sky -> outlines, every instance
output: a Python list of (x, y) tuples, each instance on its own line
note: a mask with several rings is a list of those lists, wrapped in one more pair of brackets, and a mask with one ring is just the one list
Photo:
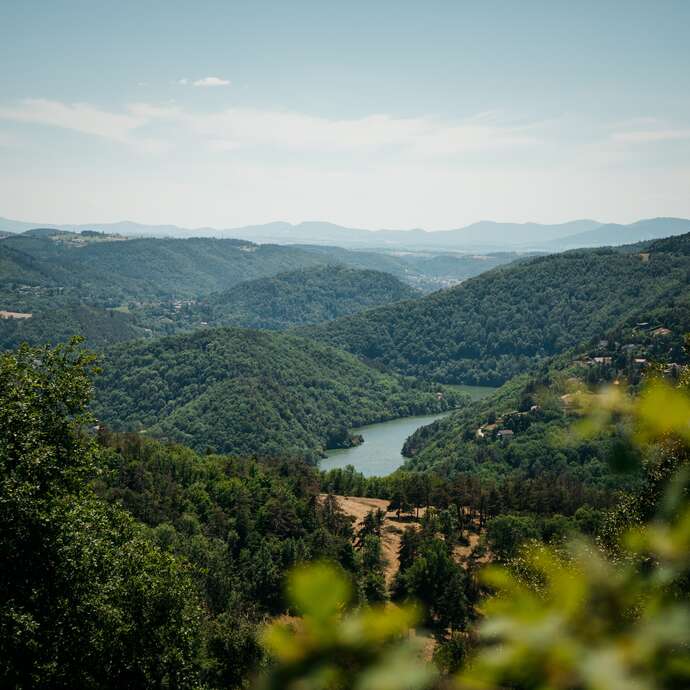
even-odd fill
[(569, 1), (323, 1), (65, 1), (1, 0), (0, 5), (0, 217), (56, 223), (132, 221), (223, 228), (274, 221), (325, 220), (353, 227), (449, 229), (480, 220), (553, 223), (582, 218), (621, 223), (654, 216), (690, 216), (690, 2), (665, 0)]

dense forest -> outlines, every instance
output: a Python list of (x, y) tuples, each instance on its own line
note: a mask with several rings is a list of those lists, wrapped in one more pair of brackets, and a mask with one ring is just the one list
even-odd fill
[(228, 289), (242, 282), (309, 267), (338, 265), (367, 270), (384, 271), (415, 287), (430, 291), (479, 273), (494, 265), (514, 260), (519, 255), (508, 253), (479, 257), (447, 255), (442, 260), (443, 271), (428, 254), (397, 256), (391, 253), (355, 251), (334, 247), (257, 244), (242, 240), (205, 238), (189, 239), (130, 239), (120, 236), (85, 233), (80, 234), (46, 230), (29, 232), (0, 238), (0, 294), (2, 308), (13, 311), (31, 310), (41, 303), (50, 304), (67, 299), (105, 307), (119, 307), (132, 302), (149, 302), (168, 298), (191, 299)]
[(451, 383), (500, 384), (531, 367), (538, 359), (557, 354), (628, 322), (646, 320), (646, 314), (687, 294), (690, 276), (687, 246), (690, 242), (690, 235), (655, 242), (644, 254), (608, 249), (574, 251), (528, 260), (487, 272), (458, 286), (415, 301), (383, 307), (327, 324), (304, 328), (302, 334), (350, 351), (365, 359), (402, 373)]
[(137, 322), (150, 327), (156, 332), (174, 333), (180, 330), (190, 330), (201, 325), (218, 326), (224, 325), (279, 330), (294, 326), (318, 323), (358, 312), (371, 307), (417, 297), (420, 293), (390, 274), (379, 271), (356, 269), (337, 265), (309, 268), (244, 282), (224, 292), (212, 294), (189, 303), (171, 301), (144, 307), (134, 311)]
[(14, 556), (0, 568), (0, 677), (3, 687), (50, 688), (238, 687), (263, 656), (256, 634), (258, 624), (287, 608), (283, 595), (283, 577), (290, 565), (309, 559), (330, 558), (358, 578), (361, 566), (351, 542), (352, 522), (334, 506), (319, 503), (316, 471), (298, 462), (272, 464), (221, 456), (199, 455), (185, 447), (163, 445), (137, 435), (113, 436), (102, 429), (97, 438), (82, 432), (94, 360), (72, 348), (55, 352), (24, 348), (15, 355), (0, 355), (0, 459), (2, 470), (0, 482), (0, 551)]
[(141, 431), (160, 437), (183, 442), (199, 450), (288, 457), (318, 457), (324, 449), (351, 444), (349, 428), (399, 417), (445, 410), (463, 403), (465, 398), (451, 390), (407, 378), (381, 373), (342, 351), (294, 336), (251, 330), (226, 328), (212, 329), (135, 344), (125, 344), (108, 350), (103, 361), (103, 373), (97, 380), (94, 410), (101, 422), (115, 429)]
[(190, 330), (205, 325), (231, 325), (277, 329), (320, 322), (351, 314), (363, 309), (415, 297), (418, 289), (430, 292), (518, 257), (510, 253), (479, 257), (350, 251), (336, 247), (257, 245), (246, 241), (203, 238), (191, 240), (135, 239), (94, 232), (74, 233), (41, 228), (0, 238), (0, 310), (32, 315), (30, 319), (0, 319), (0, 349), (12, 349), (22, 342), (47, 345), (67, 341), (73, 334), (85, 335), (89, 347), (100, 349), (105, 344)]
[(76, 303), (69, 302), (55, 306), (40, 306), (37, 311), (30, 312), (31, 318), (8, 318), (0, 319), (0, 350), (14, 349), (24, 342), (35, 344), (55, 344), (68, 341), (71, 337), (78, 334), (85, 338), (89, 347), (99, 349), (109, 344), (126, 341), (149, 336), (151, 330), (139, 325), (131, 315), (120, 311)]

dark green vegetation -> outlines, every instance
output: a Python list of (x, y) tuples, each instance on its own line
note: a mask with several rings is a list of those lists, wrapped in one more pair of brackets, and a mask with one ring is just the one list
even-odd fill
[(80, 242), (81, 235), (75, 235), (73, 241), (23, 235), (7, 237), (0, 242), (3, 262), (9, 271), (3, 272), (2, 293), (16, 294), (20, 303), (30, 289), (59, 289), (62, 297), (72, 297), (91, 304), (113, 307), (125, 304), (131, 300), (149, 300), (170, 297), (189, 298), (228, 288), (246, 280), (272, 275), (292, 269), (325, 264), (326, 260), (297, 248), (253, 244), (236, 240), (195, 239), (185, 240), (144, 239)]
[(86, 231), (80, 234), (41, 228), (0, 239), (0, 310), (33, 314), (29, 323), (0, 322), (0, 349), (10, 349), (23, 340), (33, 344), (61, 342), (74, 334), (86, 335), (88, 346), (98, 349), (105, 343), (188, 330), (206, 323), (282, 328), (336, 318), (369, 307), (416, 296), (410, 285), (429, 292), (516, 257), (509, 253), (481, 259), (441, 256), (437, 265), (433, 257), (353, 251), (333, 247), (258, 245), (246, 241), (203, 238), (184, 240), (158, 239), (134, 239)]
[[(681, 334), (690, 329), (689, 314), (677, 313), (675, 319), (669, 319), (671, 307), (659, 305), (650, 312), (664, 317), (663, 323), (674, 321), (675, 331), (653, 328), (650, 321), (638, 326), (615, 329), (585, 349), (573, 350), (544, 364), (537, 370), (513, 379), (492, 396), (419, 430), (407, 440), (402, 453), (411, 458), (406, 465), (411, 469), (420, 470), (432, 468), (445, 476), (468, 473), (492, 480), (503, 477), (525, 487), (538, 480), (557, 485), (571, 481), (591, 491), (596, 487), (604, 497), (620, 487), (621, 478), (610, 472), (608, 461), (614, 454), (622, 452), (619, 432), (592, 440), (573, 437), (570, 430), (579, 420), (578, 395), (589, 395), (604, 385), (616, 384), (635, 392), (650, 371), (671, 381), (676, 380), (687, 357)], [(531, 503), (536, 506), (541, 502), (537, 496), (528, 497), (525, 508)], [(572, 499), (581, 492), (570, 488)]]
[(283, 598), (285, 569), (297, 563), (316, 558), (334, 560), (356, 580), (363, 576), (361, 557), (353, 550), (351, 522), (332, 501), (319, 501), (316, 470), (296, 461), (268, 463), (213, 455), (202, 456), (182, 446), (165, 446), (137, 435), (115, 436), (101, 429), (96, 439), (86, 431), (92, 422), (86, 413), (93, 359), (72, 348), (54, 351), (24, 348), (17, 353), (0, 355), (0, 554), (0, 687), (48, 690), (59, 688), (238, 688), (264, 656), (257, 643), (257, 625), (287, 609)]
[(200, 609), (188, 568), (151, 542), (141, 525), (119, 507), (97, 500), (88, 484), (103, 463), (92, 439), (83, 432), (88, 419), (83, 411), (89, 395), (91, 359), (72, 350), (54, 352), (24, 348), (15, 355), (0, 354), (0, 578), (0, 686), (10, 688), (179, 687), (193, 680), (199, 641)]
[(389, 274), (371, 270), (358, 270), (335, 265), (281, 274), (275, 277), (246, 282), (225, 293), (209, 298), (208, 303), (210, 318), (214, 323), (257, 328), (279, 329), (297, 325), (318, 323), (358, 312), (373, 306), (414, 298), (418, 293)]
[(465, 397), (446, 390), (441, 400), (436, 399), (439, 387), (379, 372), (346, 353), (295, 336), (231, 328), (204, 330), (188, 335), (173, 336), (146, 343), (121, 345), (108, 351), (103, 363), (104, 373), (98, 380), (94, 409), (100, 420), (116, 429), (146, 430), (149, 434), (184, 442), (196, 449), (275, 456), (318, 457), (324, 449), (350, 444), (349, 428), (403, 416), (441, 411), (465, 401)]
[[(39, 296), (71, 297), (90, 304), (113, 307), (132, 301), (163, 299), (167, 297), (192, 298), (224, 290), (246, 281), (304, 268), (337, 264), (362, 269), (384, 271), (412, 284), (416, 283), (431, 289), (442, 286), (439, 278), (460, 279), (470, 274), (465, 264), (472, 263), (469, 258), (462, 259), (460, 267), (446, 275), (436, 268), (427, 275), (423, 268), (429, 257), (398, 256), (372, 252), (349, 251), (338, 247), (259, 245), (243, 240), (202, 238), (182, 240), (162, 239), (129, 239), (113, 235), (59, 233), (51, 231), (32, 231), (23, 234), (8, 236), (0, 240), (0, 293), (7, 309), (24, 305)], [(487, 266), (486, 261), (476, 260), (475, 272)], [(505, 254), (495, 261), (510, 261), (515, 255)]]
[(363, 358), (404, 374), (453, 383), (498, 385), (529, 369), (540, 359), (557, 354), (620, 326), (640, 320), (661, 304), (672, 305), (678, 299), (686, 299), (690, 285), (690, 259), (687, 252), (690, 235), (655, 242), (650, 249), (650, 261), (645, 261), (636, 253), (607, 249), (576, 251), (533, 259), (490, 271), (459, 286), (416, 301), (387, 306), (303, 330), (305, 335), (350, 351)]
[(158, 332), (170, 333), (203, 325), (216, 326), (227, 325), (278, 330), (300, 325), (318, 323), (358, 312), (371, 307), (416, 297), (419, 293), (390, 274), (371, 270), (354, 269), (339, 265), (304, 269), (244, 282), (222, 293), (217, 293), (190, 303), (164, 303), (136, 310), (136, 321), (152, 326)]
[(140, 338), (149, 334), (145, 328), (138, 326), (132, 317), (123, 312), (75, 303), (69, 303), (63, 306), (50, 307), (40, 306), (38, 311), (32, 312), (32, 317), (28, 319), (0, 319), (0, 349), (10, 349), (18, 347), (21, 342), (55, 344), (68, 341), (75, 334), (83, 335), (91, 347), (102, 347), (107, 344)]

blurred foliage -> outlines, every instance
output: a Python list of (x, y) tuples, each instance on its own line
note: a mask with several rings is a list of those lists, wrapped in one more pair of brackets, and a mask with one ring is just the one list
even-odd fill
[(432, 666), (421, 662), (419, 639), (408, 635), (419, 617), (412, 607), (382, 606), (351, 609), (352, 589), (344, 574), (326, 563), (293, 570), (287, 590), (294, 609), (302, 618), (289, 622), (275, 622), (264, 631), (263, 642), (275, 662), (262, 679), (260, 686), (266, 690), (316, 690), (322, 688), (368, 690), (415, 690), (429, 687), (436, 676)]

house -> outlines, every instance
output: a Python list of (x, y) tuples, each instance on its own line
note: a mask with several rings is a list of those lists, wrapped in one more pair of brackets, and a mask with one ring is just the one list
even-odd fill
[(641, 367), (645, 367), (647, 364), (647, 360), (644, 358), (636, 358), (633, 360), (635, 365)]
[(639, 254), (640, 260), (641, 258), (642, 263), (646, 263), (649, 262), (650, 258), (650, 253), (648, 252), (643, 252)]
[(659, 327), (651, 331), (651, 335), (654, 337), (661, 337), (670, 335), (673, 332), (669, 329), (664, 327)]
[(612, 363), (612, 357), (608, 356), (602, 356), (600, 357), (594, 357), (593, 359), (595, 363), (605, 365), (611, 365)]
[(507, 442), (511, 440), (514, 436), (514, 432), (509, 429), (502, 429), (497, 432), (498, 439), (503, 442)]
[(599, 341), (598, 346), (600, 348), (607, 348), (609, 344), (609, 341), (605, 339)]

